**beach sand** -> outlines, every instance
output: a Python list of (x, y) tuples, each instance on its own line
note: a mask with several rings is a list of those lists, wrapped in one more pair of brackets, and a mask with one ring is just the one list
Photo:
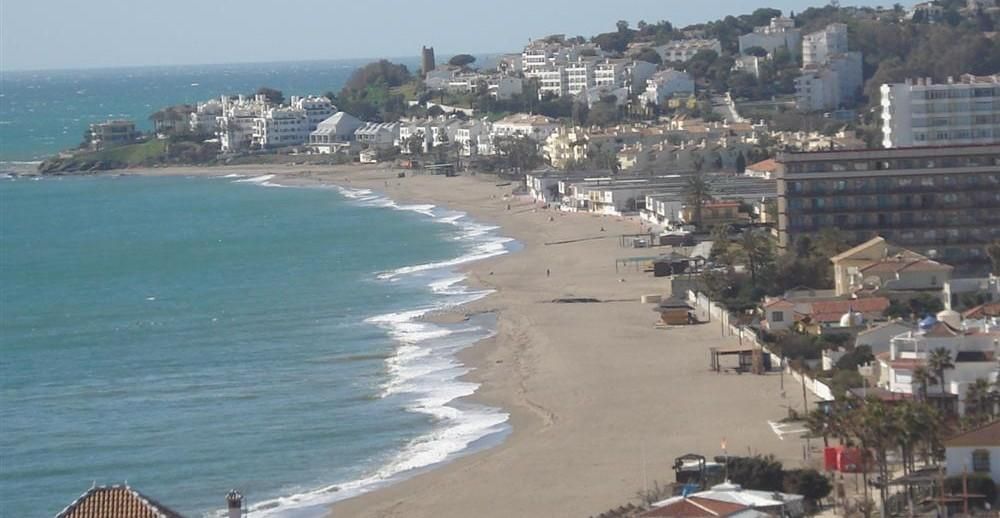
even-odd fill
[[(419, 175), (396, 179), (397, 171), (378, 167), (345, 166), (333, 168), (260, 167), (260, 174), (276, 174), (274, 182), (292, 184), (323, 182), (378, 190), (401, 202), (432, 203), (467, 212), (475, 219), (502, 227), (502, 233), (523, 243), (524, 250), (468, 265), (469, 283), (494, 288), (497, 293), (460, 309), (465, 312), (497, 311), (498, 335), (463, 352), (460, 359), (475, 370), (467, 377), (482, 384), (473, 399), (511, 412), (512, 432), (500, 446), (464, 456), (401, 482), (333, 505), (330, 516), (391, 517), (591, 516), (633, 501), (642, 488), (673, 481), (672, 461), (681, 454), (723, 455), (720, 443), (725, 438), (729, 455), (773, 454), (791, 468), (802, 464), (803, 442), (794, 438), (779, 439), (766, 422), (787, 416), (787, 406), (802, 409), (802, 391), (788, 379), (787, 395), (781, 394), (779, 375), (718, 374), (709, 370), (709, 348), (739, 345), (734, 337), (724, 337), (717, 322), (659, 330), (653, 305), (638, 302), (643, 294), (664, 294), (666, 282), (636, 270), (615, 272), (615, 258), (655, 254), (659, 251), (619, 248), (618, 235), (639, 231), (635, 220), (544, 210), (524, 198), (504, 199), (514, 188), (488, 176), (451, 178)], [(202, 169), (203, 174), (256, 173), (256, 167)], [(593, 297), (602, 303), (561, 304), (551, 302), (560, 297)], [(190, 174), (194, 169), (153, 170), (155, 174)]]

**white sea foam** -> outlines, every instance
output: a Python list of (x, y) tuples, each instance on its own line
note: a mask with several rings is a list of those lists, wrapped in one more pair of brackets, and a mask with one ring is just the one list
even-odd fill
[(250, 183), (263, 184), (269, 180), (273, 179), (276, 176), (273, 174), (265, 174), (267, 175), (255, 176), (257, 177), (239, 179), (234, 181), (234, 183)]
[[(436, 222), (458, 226), (456, 239), (470, 244), (467, 253), (454, 259), (402, 267), (376, 276), (386, 282), (397, 282), (414, 276), (422, 280), (429, 277), (426, 285), (439, 299), (429, 306), (370, 317), (366, 322), (384, 329), (397, 345), (384, 364), (389, 378), (382, 386), (381, 397), (401, 397), (407, 410), (433, 417), (436, 424), (434, 430), (411, 441), (386, 463), (364, 477), (262, 502), (250, 507), (250, 516), (308, 518), (325, 516), (331, 503), (368, 492), (407, 476), (418, 470), (447, 460), (469, 448), (475, 442), (506, 430), (509, 415), (501, 410), (468, 403), (458, 404), (456, 400), (473, 394), (479, 388), (477, 384), (460, 380), (470, 370), (454, 357), (457, 351), (491, 335), (493, 331), (470, 321), (448, 326), (424, 321), (420, 318), (431, 312), (470, 302), (488, 295), (491, 291), (470, 289), (462, 283), (466, 277), (453, 270), (457, 266), (507, 253), (511, 240), (494, 234), (498, 227), (480, 224), (468, 219), (465, 213), (444, 210), (428, 204), (402, 205), (369, 189), (336, 187), (343, 196), (361, 205), (414, 212), (433, 218)], [(272, 175), (236, 181), (266, 184)]]
[(245, 175), (233, 173), (232, 174), (228, 174), (221, 177), (223, 178), (243, 178)]

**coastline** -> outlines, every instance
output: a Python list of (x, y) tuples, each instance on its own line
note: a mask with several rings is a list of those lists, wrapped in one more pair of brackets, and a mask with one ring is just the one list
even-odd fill
[[(411, 176), (397, 180), (396, 171), (380, 167), (241, 166), (197, 169), (173, 168), (118, 172), (125, 174), (183, 175), (276, 175), (268, 182), (291, 185), (326, 184), (376, 190), (400, 203), (430, 203), (465, 212), (476, 221), (497, 225), (525, 247), (521, 251), (462, 265), (469, 287), (496, 290), (487, 297), (428, 318), (450, 320), (485, 311), (498, 314), (496, 335), (458, 353), (459, 360), (472, 371), (462, 378), (480, 385), (469, 400), (508, 412), (511, 431), (500, 445), (467, 453), (395, 483), (332, 505), (333, 516), (423, 516), (594, 515), (632, 500), (639, 489), (672, 480), (672, 458), (686, 453), (721, 454), (718, 443), (725, 437), (735, 454), (751, 452), (772, 453), (792, 467), (802, 458), (798, 441), (779, 441), (765, 421), (780, 418), (797, 399), (780, 399), (777, 376), (726, 376), (708, 372), (708, 347), (734, 344), (711, 325), (665, 330), (655, 329), (651, 306), (638, 303), (639, 295), (665, 292), (664, 282), (641, 272), (615, 272), (614, 259), (637, 255), (637, 251), (618, 248), (616, 238), (549, 246), (545, 242), (606, 237), (637, 231), (637, 221), (542, 210), (524, 199), (504, 200), (512, 186), (498, 186), (488, 178)], [(552, 299), (565, 296), (594, 297), (608, 302), (597, 304), (553, 304)]]

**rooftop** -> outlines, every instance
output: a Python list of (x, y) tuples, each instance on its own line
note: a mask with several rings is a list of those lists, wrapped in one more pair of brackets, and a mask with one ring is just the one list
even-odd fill
[(944, 443), (946, 447), (976, 447), (983, 446), (1000, 447), (1000, 421), (994, 421), (978, 428), (959, 434), (945, 440)]
[(126, 485), (115, 485), (113, 486), (95, 486), (86, 492), (59, 513), (55, 518), (183, 518), (181, 515), (144, 495)]

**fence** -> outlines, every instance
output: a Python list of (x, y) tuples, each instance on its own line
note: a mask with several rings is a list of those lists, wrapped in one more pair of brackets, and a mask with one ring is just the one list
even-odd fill
[(720, 305), (710, 300), (706, 294), (692, 290), (687, 290), (687, 296), (688, 302), (693, 305), (699, 318), (707, 317), (709, 323), (718, 323), (723, 336), (737, 337), (741, 345), (759, 348), (770, 356), (770, 364), (783, 369), (793, 377), (797, 382), (801, 383), (804, 376), (806, 389), (813, 393), (819, 400), (828, 401), (835, 399), (830, 387), (825, 383), (802, 373), (797, 372), (778, 355), (772, 352), (754, 329), (739, 324), (739, 319)]

